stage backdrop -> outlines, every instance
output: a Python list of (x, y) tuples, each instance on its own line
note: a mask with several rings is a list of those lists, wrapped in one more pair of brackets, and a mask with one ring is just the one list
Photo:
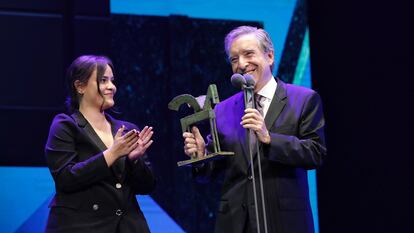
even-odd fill
[[(37, 232), (44, 227), (47, 211), (47, 204), (53, 192), (53, 184), (43, 159), (43, 145), (47, 135), (47, 129), (54, 114), (62, 110), (63, 94), (63, 68), (77, 55), (88, 52), (109, 55), (114, 61), (118, 92), (116, 98), (119, 113), (118, 117), (137, 123), (141, 126), (152, 125), (155, 130), (154, 143), (149, 153), (158, 181), (157, 190), (150, 196), (138, 197), (153, 232), (213, 232), (220, 181), (202, 185), (192, 181), (190, 168), (176, 168), (176, 162), (185, 159), (182, 149), (181, 129), (178, 119), (184, 115), (168, 110), (167, 104), (175, 96), (186, 93), (196, 96), (205, 94), (209, 84), (216, 83), (221, 100), (237, 92), (231, 85), (229, 79), (232, 74), (223, 49), (223, 37), (233, 28), (240, 25), (249, 25), (263, 27), (270, 33), (275, 45), (277, 61), (275, 75), (287, 82), (310, 86), (310, 68), (306, 8), (306, 1), (259, 1), (249, 14), (245, 14), (245, 6), (249, 1), (242, 1), (236, 6), (229, 1), (175, 1), (167, 2), (141, 1), (111, 1), (111, 14), (105, 17), (101, 15), (88, 17), (82, 15), (89, 11), (76, 10), (80, 17), (73, 17), (73, 12), (64, 17), (61, 23), (68, 30), (63, 30), (61, 47), (64, 55), (44, 56), (40, 53), (31, 54), (33, 60), (47, 59), (52, 62), (51, 57), (64, 57), (54, 73), (47, 76), (54, 82), (48, 82), (51, 92), (44, 91), (41, 96), (43, 105), (32, 108), (21, 107), (25, 101), (39, 103), (24, 92), (9, 93), (6, 97), (11, 100), (19, 98), (20, 103), (8, 102), (3, 104), (2, 110), (7, 118), (12, 118), (29, 128), (32, 140), (26, 141), (23, 148), (9, 137), (2, 140), (6, 154), (1, 161), (0, 174), (4, 177), (2, 187), (7, 187), (7, 191), (1, 192), (2, 207), (0, 225), (8, 232)], [(315, 174), (312, 170), (309, 177), (312, 204), (315, 220), (315, 227), (318, 232)], [(17, 75), (16, 87), (26, 80), (37, 85), (36, 80), (41, 79), (41, 73), (37, 72), (35, 76)], [(27, 15), (40, 17), (36, 11), (25, 9), (17, 15), (21, 17)], [(74, 34), (67, 49), (63, 39), (65, 33)], [(84, 27), (73, 27), (71, 19), (83, 22)], [(13, 38), (8, 38), (3, 47), (14, 45)], [(89, 19), (101, 23), (99, 27), (86, 23)], [(89, 28), (94, 28), (100, 33), (88, 33)], [(57, 7), (74, 7), (66, 3)], [(102, 43), (108, 46), (98, 46), (92, 42)], [(38, 131), (33, 128), (33, 122), (37, 123)], [(74, 46), (83, 43), (90, 46)], [(47, 93), (53, 94), (54, 98), (49, 98)], [(58, 13), (50, 16), (61, 17)], [(38, 168), (23, 167), (34, 165)], [(47, 26), (40, 23), (39, 28)], [(50, 35), (54, 34), (48, 31), (45, 35)], [(12, 165), (19, 167), (5, 167)]]
[[(204, 0), (203, 11), (197, 1), (191, 2), (176, 1), (175, 3), (143, 1), (139, 6), (131, 4), (131, 1), (113, 1), (111, 6), (112, 16), (112, 55), (116, 62), (119, 84), (124, 88), (121, 92), (129, 101), (120, 103), (124, 117), (132, 121), (142, 122), (156, 126), (157, 132), (151, 158), (157, 173), (159, 182), (158, 189), (152, 196), (171, 217), (188, 232), (213, 232), (217, 201), (221, 179), (209, 184), (198, 184), (192, 180), (190, 169), (176, 167), (176, 161), (187, 159), (182, 151), (183, 145), (179, 120), (184, 115), (168, 110), (167, 104), (175, 96), (186, 93), (196, 96), (205, 94), (209, 84), (216, 83), (221, 100), (237, 92), (230, 84), (231, 69), (223, 49), (223, 37), (235, 26), (243, 25), (262, 26), (269, 31), (275, 44), (277, 62), (275, 75), (288, 82), (310, 87), (310, 69), (308, 36), (306, 10), (306, 1), (296, 1), (271, 3), (274, 7), (267, 12), (243, 14), (244, 10), (235, 8), (231, 11), (223, 11), (219, 8), (229, 2), (207, 4)], [(315, 174), (312, 170), (309, 174), (310, 180), (312, 206), (314, 213), (316, 230), (318, 233), (318, 218), (317, 214)]]

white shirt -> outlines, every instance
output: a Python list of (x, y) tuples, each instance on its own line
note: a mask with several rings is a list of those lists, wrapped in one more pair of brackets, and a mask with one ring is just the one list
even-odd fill
[(263, 101), (262, 99), (263, 113), (264, 117), (265, 117), (270, 106), (271, 102), (273, 98), (277, 87), (277, 83), (274, 77), (272, 75), (272, 77), (265, 85), (261, 90), (259, 90), (258, 94), (265, 97)]

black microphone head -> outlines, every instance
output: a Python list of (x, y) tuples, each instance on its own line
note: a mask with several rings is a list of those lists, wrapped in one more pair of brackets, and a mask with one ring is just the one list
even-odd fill
[(234, 87), (241, 89), (243, 89), (243, 85), (246, 85), (246, 81), (244, 77), (241, 74), (237, 73), (236, 73), (231, 76), (231, 82)]
[(255, 81), (253, 76), (249, 74), (244, 74), (246, 75), (243, 75), (246, 82), (246, 85), (249, 87), (254, 87), (255, 85)]

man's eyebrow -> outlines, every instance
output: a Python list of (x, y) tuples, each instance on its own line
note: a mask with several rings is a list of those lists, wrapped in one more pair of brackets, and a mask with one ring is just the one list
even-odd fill
[(252, 49), (246, 49), (241, 52), (254, 52), (256, 50)]

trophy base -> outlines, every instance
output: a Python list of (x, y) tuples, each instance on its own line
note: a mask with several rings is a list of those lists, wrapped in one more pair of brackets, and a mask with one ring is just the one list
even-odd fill
[(234, 156), (234, 152), (218, 152), (216, 153), (212, 153), (207, 155), (202, 158), (194, 158), (187, 160), (177, 162), (178, 167), (185, 166), (191, 166), (202, 163), (214, 160), (219, 159), (230, 156)]

